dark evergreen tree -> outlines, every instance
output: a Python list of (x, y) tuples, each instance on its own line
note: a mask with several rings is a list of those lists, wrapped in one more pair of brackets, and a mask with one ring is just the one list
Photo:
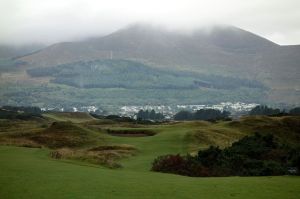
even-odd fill
[(280, 114), (280, 109), (276, 109), (270, 108), (266, 106), (256, 106), (256, 107), (252, 109), (249, 113), (249, 115), (273, 115)]
[(193, 118), (193, 114), (191, 112), (187, 111), (183, 111), (185, 110), (181, 111), (175, 114), (174, 116), (174, 120), (192, 120)]
[(163, 114), (159, 113), (157, 113), (153, 110), (152, 110), (149, 112), (148, 110), (144, 111), (145, 110), (140, 110), (137, 114), (137, 119), (140, 120), (154, 120), (158, 121), (159, 120), (163, 120), (164, 118)]
[(292, 109), (289, 111), (290, 116), (291, 115), (300, 115), (300, 107), (297, 107)]
[(154, 110), (152, 109), (150, 113), (149, 114), (149, 119), (154, 120), (156, 120), (156, 114)]

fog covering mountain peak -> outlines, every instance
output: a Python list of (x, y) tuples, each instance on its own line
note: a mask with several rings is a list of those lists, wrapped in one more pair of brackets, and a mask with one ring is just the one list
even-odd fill
[[(52, 45), (42, 50), (35, 54), (21, 58), (22, 60), (34, 65), (47, 66), (71, 62), (81, 60), (89, 60), (99, 58), (109, 58), (112, 50), (114, 58), (136, 59), (145, 60), (156, 64), (169, 65), (186, 65), (219, 64), (226, 65), (229, 59), (236, 59), (234, 54), (230, 55), (226, 52), (233, 53), (239, 53), (254, 54), (263, 50), (278, 46), (270, 41), (254, 34), (232, 26), (219, 25), (195, 30), (189, 32), (169, 30), (164, 28), (146, 24), (134, 24), (102, 37), (94, 38), (79, 42), (60, 43)], [(212, 59), (211, 56), (218, 57), (219, 61)]]

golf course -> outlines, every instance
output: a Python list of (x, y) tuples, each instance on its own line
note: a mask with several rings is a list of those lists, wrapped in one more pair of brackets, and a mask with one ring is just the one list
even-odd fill
[(251, 198), (262, 199), (266, 198), (279, 199), (285, 198), (296, 199), (300, 197), (300, 177), (291, 175), (277, 176), (247, 177), (190, 177), (151, 171), (152, 162), (159, 156), (170, 154), (195, 154), (198, 150), (205, 149), (212, 145), (222, 148), (229, 146), (241, 138), (254, 133), (258, 130), (262, 133), (273, 132), (277, 139), (295, 145), (299, 143), (297, 128), (290, 130), (290, 134), (286, 137), (287, 125), (293, 122), (299, 122), (299, 117), (278, 117), (254, 116), (241, 118), (237, 121), (221, 121), (213, 122), (201, 121), (179, 122), (170, 122), (155, 124), (142, 124), (94, 118), (87, 114), (46, 113), (42, 118), (27, 120), (0, 120), (0, 199), (13, 198), (19, 199), (26, 198), (38, 199), (47, 198), (156, 198), (197, 198), (214, 199), (241, 198), (246, 199)]

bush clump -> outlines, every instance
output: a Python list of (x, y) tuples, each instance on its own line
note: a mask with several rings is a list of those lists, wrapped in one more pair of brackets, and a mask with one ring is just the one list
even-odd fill
[(271, 134), (263, 136), (263, 135), (257, 133), (253, 136), (246, 136), (237, 142), (233, 143), (231, 147), (226, 148), (222, 150), (218, 147), (212, 146), (205, 150), (200, 150), (196, 156), (192, 156), (188, 155), (184, 156), (178, 155), (171, 155), (161, 156), (154, 160), (151, 170), (168, 173), (172, 173), (189, 176), (263, 176), (282, 175), (289, 174), (289, 169), (294, 168), (299, 171), (300, 155), (300, 151), (287, 146), (280, 145)]

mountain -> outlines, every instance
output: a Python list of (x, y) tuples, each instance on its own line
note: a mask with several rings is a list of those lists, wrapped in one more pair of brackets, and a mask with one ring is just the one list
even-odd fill
[(109, 58), (112, 51), (113, 57), (119, 59), (133, 59), (145, 61), (158, 65), (167, 66), (187, 66), (198, 69), (204, 66), (222, 66), (245, 67), (250, 65), (255, 59), (254, 55), (268, 49), (279, 46), (272, 42), (246, 31), (230, 26), (222, 26), (212, 27), (209, 32), (205, 29), (200, 29), (190, 33), (183, 33), (173, 32), (150, 26), (142, 25), (133, 25), (115, 32), (106, 36), (92, 39), (80, 42), (58, 43), (51, 46), (31, 55), (22, 57), (21, 60), (28, 62), (30, 64), (42, 66), (49, 66), (83, 60), (87, 60), (105, 58)]
[[(171, 31), (153, 26), (141, 24), (135, 24), (102, 37), (93, 38), (78, 42), (65, 42), (52, 45), (30, 54), (17, 58), (18, 63), (26, 63), (23, 68), (25, 74), (16, 77), (9, 75), (12, 80), (20, 76), (26, 82), (18, 81), (25, 89), (11, 93), (3, 94), (1, 103), (10, 99), (14, 96), (18, 96), (12, 103), (30, 102), (34, 96), (41, 100), (33, 100), (38, 104), (46, 101), (54, 104), (67, 102), (87, 104), (98, 103), (133, 104), (202, 103), (218, 102), (223, 101), (242, 101), (262, 103), (278, 103), (299, 104), (300, 100), (300, 46), (281, 46), (255, 34), (232, 26), (216, 26), (200, 29), (190, 32)], [(45, 90), (54, 92), (50, 95), (39, 94)], [(32, 97), (25, 100), (24, 95)], [(39, 83), (43, 83), (43, 88), (39, 87)], [(29, 82), (34, 85), (27, 86)]]
[(45, 48), (45, 46), (43, 45), (36, 44), (33, 44), (29, 45), (14, 46), (10, 45), (0, 45), (0, 59), (4, 59), (13, 58), (20, 56), (24, 56), (25, 55), (36, 51), (40, 49)]
[(293, 71), (293, 73), (299, 69), (298, 63), (299, 46), (280, 46), (268, 40), (247, 31), (231, 26), (216, 26), (209, 29), (200, 29), (190, 33), (173, 32), (150, 26), (142, 25), (133, 25), (103, 37), (91, 39), (79, 42), (58, 43), (43, 49), (37, 52), (20, 58), (20, 60), (24, 61), (33, 66), (52, 66), (79, 61), (101, 59), (108, 59), (111, 55), (115, 59), (132, 59), (148, 63), (154, 66), (173, 68), (216, 74), (239, 76), (250, 78), (264, 77), (265, 73), (269, 73), (272, 67), (271, 77), (275, 76), (279, 73)]

